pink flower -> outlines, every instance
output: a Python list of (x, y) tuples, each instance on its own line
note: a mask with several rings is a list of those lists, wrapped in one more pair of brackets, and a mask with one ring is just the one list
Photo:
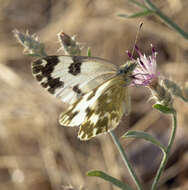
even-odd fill
[[(134, 69), (133, 74), (133, 79), (132, 84), (136, 86), (149, 86), (150, 84), (158, 79), (159, 73), (157, 72), (156, 57), (157, 53), (151, 44), (152, 49), (152, 53), (150, 56), (146, 56), (146, 55), (141, 53), (141, 52), (137, 46), (135, 46), (135, 48), (139, 56), (140, 57), (135, 60), (138, 64), (137, 67)], [(133, 59), (131, 54), (128, 52), (129, 57), (132, 59)]]
[(137, 59), (132, 58), (132, 54), (129, 52), (128, 51), (128, 55), (135, 63), (136, 61), (137, 65), (135, 69), (133, 70), (132, 75), (132, 82), (131, 84), (135, 86), (143, 86), (148, 87), (151, 91), (152, 95), (152, 99), (154, 99), (158, 105), (159, 104), (170, 107), (172, 107), (173, 101), (173, 100), (172, 96), (164, 82), (164, 79), (160, 77), (159, 76), (159, 72), (157, 72), (157, 69), (156, 58), (157, 53), (151, 44), (152, 49), (152, 53), (150, 56), (146, 56), (146, 55), (141, 53), (141, 52), (137, 46), (135, 46), (135, 48), (139, 56)]

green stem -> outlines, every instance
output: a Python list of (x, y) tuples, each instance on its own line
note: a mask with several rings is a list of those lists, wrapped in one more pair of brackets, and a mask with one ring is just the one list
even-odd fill
[(114, 133), (115, 132), (111, 131), (110, 134), (113, 140), (113, 141), (118, 149), (122, 158), (122, 159), (130, 174), (137, 187), (138, 190), (143, 190), (143, 189), (140, 183), (138, 178), (137, 178), (136, 174), (129, 161), (125, 152), (118, 139)]
[(174, 113), (172, 117), (173, 121), (171, 134), (169, 140), (167, 148), (167, 151), (165, 152), (163, 152), (163, 157), (159, 168), (153, 182), (151, 190), (156, 190), (157, 188), (158, 183), (161, 176), (164, 170), (169, 157), (169, 154), (175, 138), (176, 130), (177, 126), (177, 122), (176, 113)]
[(188, 33), (187, 33), (183, 30), (174, 22), (167, 16), (163, 13), (149, 0), (144, 0), (145, 4), (147, 5), (150, 10), (151, 10), (156, 14), (172, 28), (177, 32), (184, 38), (187, 40), (188, 40)]

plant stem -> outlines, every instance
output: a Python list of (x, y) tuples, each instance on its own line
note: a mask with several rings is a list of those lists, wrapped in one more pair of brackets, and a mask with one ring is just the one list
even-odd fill
[(168, 144), (167, 149), (167, 151), (165, 152), (163, 152), (163, 157), (159, 168), (153, 182), (151, 190), (156, 190), (157, 188), (158, 183), (161, 176), (164, 170), (169, 157), (169, 154), (175, 138), (176, 131), (177, 125), (177, 121), (176, 114), (175, 112), (172, 116), (173, 123), (172, 124), (172, 129)]
[(137, 177), (135, 172), (131, 165), (125, 152), (118, 139), (114, 133), (115, 132), (111, 131), (110, 134), (113, 140), (113, 141), (118, 149), (120, 153), (122, 159), (130, 174), (137, 187), (138, 190), (143, 190), (143, 189), (139, 181), (138, 177)]
[(145, 4), (147, 5), (149, 10), (151, 10), (161, 18), (161, 19), (178, 33), (185, 39), (188, 40), (188, 33), (187, 33), (182, 29), (174, 22), (167, 16), (163, 13), (149, 0), (144, 0)]

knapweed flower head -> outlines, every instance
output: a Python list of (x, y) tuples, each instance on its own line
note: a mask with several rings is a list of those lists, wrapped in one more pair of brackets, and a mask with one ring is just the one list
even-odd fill
[(172, 97), (169, 91), (164, 84), (163, 80), (160, 76), (159, 72), (157, 70), (157, 63), (156, 59), (157, 53), (152, 45), (151, 46), (152, 50), (152, 54), (148, 56), (147, 56), (141, 52), (137, 46), (135, 46), (135, 48), (139, 56), (136, 60), (133, 58), (132, 57), (132, 55), (128, 52), (129, 57), (132, 59), (137, 62), (137, 66), (133, 72), (133, 76), (132, 85), (135, 86), (143, 86), (147, 87), (151, 90), (152, 96), (153, 97), (150, 98), (155, 99), (156, 103), (163, 104), (161, 105), (169, 106), (171, 107), (173, 102)]
[[(152, 82), (157, 80), (159, 76), (159, 74), (157, 71), (156, 57), (157, 53), (153, 47), (151, 44), (152, 48), (152, 53), (151, 55), (147, 57), (146, 55), (141, 53), (141, 52), (137, 46), (135, 46), (135, 48), (139, 56), (135, 61), (136, 61), (138, 65), (137, 66), (133, 72), (133, 76), (134, 80), (132, 81), (134, 86), (148, 86), (153, 83)], [(129, 57), (132, 59), (133, 59), (131, 54), (128, 52)]]
[(173, 95), (179, 98), (185, 102), (188, 102), (188, 82), (184, 84), (186, 85), (183, 87), (174, 81), (169, 79), (165, 79), (163, 80), (165, 85), (170, 91)]

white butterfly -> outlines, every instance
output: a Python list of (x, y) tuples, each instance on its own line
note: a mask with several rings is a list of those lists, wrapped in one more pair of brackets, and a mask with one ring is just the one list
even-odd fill
[(32, 62), (32, 71), (34, 76), (39, 83), (51, 93), (60, 98), (62, 101), (70, 104), (68, 110), (62, 113), (59, 120), (61, 125), (71, 127), (80, 126), (78, 137), (82, 140), (87, 140), (95, 136), (113, 129), (118, 125), (124, 113), (128, 113), (130, 109), (130, 98), (128, 90), (128, 86), (131, 82), (132, 78), (132, 72), (136, 66), (135, 62), (130, 61), (123, 65), (119, 68), (110, 62), (100, 58), (79, 56), (48, 56)]

